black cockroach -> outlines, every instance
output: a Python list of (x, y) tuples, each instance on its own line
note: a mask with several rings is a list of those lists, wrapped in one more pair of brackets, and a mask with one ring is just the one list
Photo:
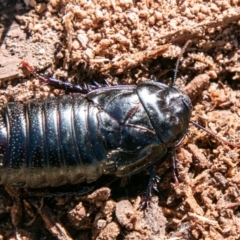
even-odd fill
[[(64, 88), (68, 91), (79, 92), (72, 95), (65, 95), (61, 97), (44, 100), (32, 100), (24, 104), (12, 102), (5, 105), (0, 113), (0, 184), (7, 186), (38, 188), (48, 186), (53, 187), (68, 184), (76, 184), (85, 181), (89, 183), (95, 181), (103, 174), (110, 174), (120, 177), (132, 175), (152, 165), (162, 158), (169, 151), (173, 151), (173, 167), (176, 168), (174, 150), (180, 144), (187, 132), (192, 110), (191, 100), (186, 94), (175, 87), (152, 81), (144, 82), (137, 85), (100, 86), (87, 86), (81, 87), (67, 84), (55, 79), (41, 76), (24, 60), (21, 64), (37, 77), (51, 85)], [(154, 185), (150, 180), (149, 189)], [(177, 178), (174, 170), (175, 183)]]
[(182, 140), (186, 133), (191, 115), (192, 107), (189, 97), (179, 90), (161, 83), (150, 81), (138, 85), (105, 87), (94, 90), (85, 95), (81, 94), (65, 95), (59, 98), (48, 99), (44, 101), (34, 100), (24, 104), (20, 103), (8, 103), (1, 112), (0, 119), (0, 146), (1, 155), (0, 184), (7, 186), (31, 187), (31, 188), (79, 183), (83, 181), (91, 182), (96, 180), (103, 174), (113, 174), (119, 177), (127, 176), (138, 172), (154, 163), (164, 156), (169, 149), (174, 149)]

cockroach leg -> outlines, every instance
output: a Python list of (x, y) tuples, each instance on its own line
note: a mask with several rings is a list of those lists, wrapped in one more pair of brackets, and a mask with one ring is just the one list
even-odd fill
[(140, 205), (139, 210), (143, 210), (147, 208), (149, 204), (150, 201), (151, 203), (152, 195), (152, 190), (153, 190), (158, 193), (159, 193), (158, 189), (157, 188), (157, 184), (159, 183), (160, 179), (156, 174), (156, 172), (155, 167), (152, 167), (149, 178), (148, 184), (145, 192), (142, 197)]
[[(46, 84), (54, 87), (58, 89), (63, 89), (67, 91), (68, 92), (79, 93), (86, 94), (96, 89), (103, 87), (105, 87), (105, 85), (102, 85), (101, 85), (94, 81), (93, 84), (94, 85), (88, 85), (85, 83), (84, 82), (82, 86), (72, 84), (68, 82), (66, 82), (56, 79), (52, 77), (46, 77), (41, 75), (37, 73), (33, 66), (32, 66), (25, 60), (24, 60), (19, 64), (25, 68), (35, 77), (42, 81), (42, 82)], [(107, 87), (109, 85), (107, 84), (106, 84)]]

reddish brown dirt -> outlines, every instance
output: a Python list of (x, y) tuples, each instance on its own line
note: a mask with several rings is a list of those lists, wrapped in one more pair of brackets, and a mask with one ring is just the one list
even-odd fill
[[(210, 1), (196, 0), (174, 1), (151, 1), (113, 0), (109, 1), (63, 0), (39, 1), (32, 0), (7, 2), (0, 0), (0, 79), (1, 87), (0, 102), (1, 106), (10, 101), (24, 102), (30, 99), (51, 97), (65, 94), (63, 90), (58, 90), (43, 84), (18, 66), (24, 58), (37, 68), (38, 72), (45, 75), (53, 74), (56, 78), (64, 78), (71, 82), (107, 79), (111, 84), (134, 84), (151, 79), (170, 83), (177, 57), (183, 46), (188, 40), (192, 42), (183, 55), (178, 73), (177, 84), (192, 98), (194, 108), (192, 119), (208, 129), (219, 137), (232, 142), (239, 143), (240, 129), (240, 67), (239, 63), (240, 15), (240, 2), (236, 0)], [(85, 196), (54, 196), (45, 198), (28, 196), (36, 194), (24, 189), (8, 188), (0, 187), (0, 239), (240, 239), (240, 171), (239, 160), (240, 148), (222, 144), (205, 132), (190, 125), (187, 136), (177, 150), (179, 184), (174, 184), (172, 178), (171, 161), (167, 159), (156, 170), (161, 179), (158, 185), (159, 194), (154, 197), (145, 211), (139, 211), (140, 195), (147, 181), (146, 172), (132, 177), (123, 189), (118, 181), (108, 185), (109, 179), (100, 180), (95, 191)]]

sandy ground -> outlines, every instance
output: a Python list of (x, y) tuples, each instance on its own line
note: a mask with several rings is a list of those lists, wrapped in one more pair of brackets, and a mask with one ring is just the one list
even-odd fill
[[(40, 1), (31, 0), (19, 1), (0, 1), (0, 102), (1, 106), (10, 101), (26, 102), (30, 99), (64, 95), (64, 91), (43, 84), (18, 66), (23, 59), (30, 62), (41, 74), (58, 78), (74, 83), (108, 80), (112, 84), (134, 84), (151, 79), (171, 84), (176, 60), (186, 42), (192, 40), (182, 58), (176, 83), (192, 98), (194, 108), (192, 119), (220, 137), (231, 142), (238, 143), (240, 134), (240, 66), (239, 62), (240, 20), (240, 1), (236, 0), (209, 1), (193, 0), (180, 1), (114, 0), (89, 1), (81, 0), (62, 0)], [(0, 187), (0, 239), (163, 239), (240, 239), (240, 177), (239, 158), (240, 148), (229, 146), (218, 141), (205, 132), (190, 125), (188, 133), (182, 144), (176, 150), (179, 184), (174, 184), (171, 167), (171, 161), (167, 157), (156, 169), (161, 179), (158, 185), (158, 191), (145, 211), (139, 211), (140, 197), (147, 183), (148, 175), (144, 172), (132, 177), (123, 188), (120, 180), (107, 184), (112, 180), (100, 179), (96, 184), (96, 189), (88, 195), (80, 196), (60, 196), (57, 189), (29, 190)], [(74, 192), (71, 186), (66, 192)]]

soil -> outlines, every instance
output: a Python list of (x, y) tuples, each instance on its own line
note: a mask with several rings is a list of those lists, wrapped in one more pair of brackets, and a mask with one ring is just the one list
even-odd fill
[[(21, 61), (26, 60), (43, 76), (49, 76), (76, 84), (107, 81), (111, 84), (137, 84), (150, 79), (171, 84), (178, 55), (182, 54), (176, 84), (191, 97), (193, 105), (192, 120), (217, 135), (217, 138), (191, 124), (184, 140), (176, 150), (178, 177), (179, 183), (174, 182), (170, 155), (163, 159), (156, 167), (160, 180), (157, 186), (159, 193), (155, 193), (146, 209), (140, 210), (141, 194), (145, 189), (148, 179), (148, 171), (134, 175), (121, 188), (121, 179), (115, 180), (108, 176), (101, 178), (94, 186), (94, 190), (82, 196), (76, 189), (87, 186), (66, 186), (60, 189), (28, 189), (0, 187), (0, 239), (194, 239), (240, 239), (240, 168), (239, 161), (240, 147), (239, 143), (240, 129), (240, 28), (240, 0), (214, 0), (210, 1), (198, 0), (140, 1), (124, 0), (89, 0), (38, 0), (10, 1), (0, 0), (0, 107), (9, 102), (26, 102), (31, 99), (44, 99), (66, 94), (65, 90), (59, 90), (45, 84), (21, 67)], [(187, 41), (192, 41), (183, 53), (183, 47)], [(65, 191), (69, 194), (59, 194)]]

